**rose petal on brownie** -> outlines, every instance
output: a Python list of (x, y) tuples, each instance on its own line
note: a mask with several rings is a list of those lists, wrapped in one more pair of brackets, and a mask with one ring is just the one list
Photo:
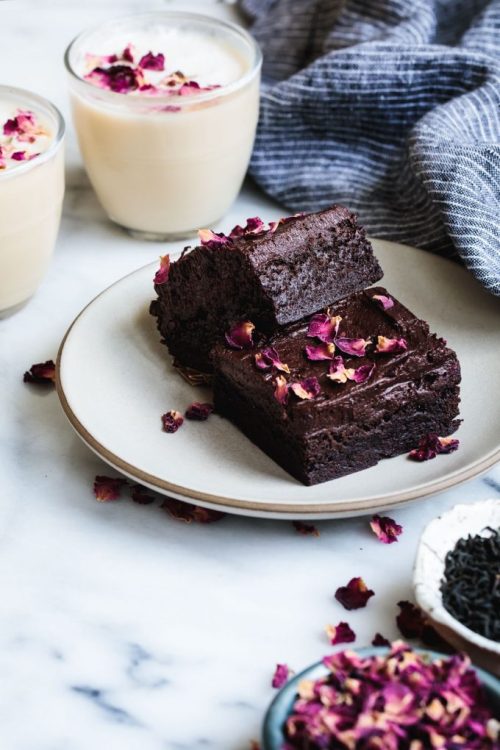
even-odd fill
[(246, 349), (251, 349), (254, 344), (252, 332), (255, 330), (255, 325), (250, 321), (241, 321), (230, 329), (225, 335), (226, 343), (232, 348), (241, 350)]
[(372, 299), (376, 301), (383, 310), (388, 310), (394, 306), (394, 302), (392, 298), (388, 296), (384, 295), (372, 295)]
[(161, 509), (166, 511), (173, 519), (186, 523), (191, 523), (193, 522), (205, 524), (216, 522), (222, 519), (226, 514), (219, 511), (205, 508), (181, 501), (171, 497), (166, 497), (160, 506)]
[(313, 525), (305, 523), (301, 521), (292, 521), (293, 525), (295, 529), (299, 534), (312, 536), (319, 537), (320, 533), (318, 529)]
[(272, 687), (278, 689), (282, 687), (288, 680), (293, 673), (290, 669), (287, 664), (277, 664), (275, 670), (272, 680)]
[(460, 444), (460, 440), (449, 437), (438, 437), (439, 446), (438, 453), (447, 454), (458, 450)]
[(351, 356), (360, 357), (364, 356), (367, 346), (371, 343), (369, 339), (357, 338), (337, 337), (334, 341), (335, 345), (343, 352)]
[(247, 219), (246, 227), (241, 227), (240, 225), (236, 225), (230, 232), (229, 237), (234, 240), (240, 237), (256, 234), (260, 234), (265, 230), (265, 226), (263, 221), (258, 217), (252, 217)]
[(289, 386), (296, 397), (303, 400), (309, 400), (318, 396), (321, 392), (321, 388), (318, 380), (314, 375), (301, 381), (292, 383)]
[(364, 581), (361, 577), (355, 577), (350, 580), (347, 586), (339, 587), (335, 593), (335, 597), (347, 610), (351, 610), (365, 607), (370, 597), (374, 596), (374, 591), (368, 589)]
[(337, 383), (345, 383), (348, 379), (352, 379), (355, 371), (351, 368), (346, 368), (343, 358), (340, 356), (336, 356), (331, 363), (326, 377)]
[(194, 402), (186, 409), (185, 415), (188, 420), (199, 421), (206, 421), (212, 413), (214, 409), (213, 404), (209, 403)]
[(274, 397), (280, 404), (285, 405), (288, 401), (289, 384), (287, 382), (285, 377), (280, 375), (281, 376), (277, 376), (274, 382), (275, 384)]
[(255, 361), (256, 365), (259, 369), (266, 370), (273, 367), (282, 372), (289, 374), (290, 372), (289, 366), (282, 362), (276, 349), (272, 347), (268, 347), (255, 354)]
[(170, 410), (162, 415), (161, 418), (163, 430), (168, 433), (174, 433), (180, 428), (184, 421), (184, 419), (180, 412), (175, 410)]
[(209, 229), (198, 229), (198, 235), (201, 245), (209, 247), (212, 249), (216, 249), (221, 246), (231, 244), (232, 240), (227, 236), (222, 233), (216, 233)]
[(100, 502), (107, 502), (116, 500), (120, 498), (122, 487), (127, 484), (127, 480), (123, 478), (111, 477), (100, 475), (96, 475), (94, 481), (93, 489), (96, 499)]
[(419, 607), (407, 600), (403, 600), (396, 603), (400, 611), (396, 618), (397, 625), (402, 635), (406, 638), (420, 638), (427, 620)]
[(162, 53), (154, 54), (150, 51), (142, 56), (138, 64), (141, 68), (149, 70), (158, 71), (164, 71), (165, 67), (165, 58)]
[(373, 646), (378, 647), (386, 647), (390, 646), (390, 641), (383, 636), (379, 633), (377, 632), (371, 642)]
[(322, 341), (319, 345), (306, 345), (305, 350), (306, 358), (312, 361), (332, 360), (334, 356), (335, 350), (335, 345), (331, 342), (327, 343)]
[(23, 376), (23, 381), (27, 383), (46, 385), (55, 385), (56, 367), (52, 359), (45, 362), (41, 363), (33, 364), (29, 371), (25, 372)]
[(375, 369), (375, 364), (365, 364), (355, 369), (350, 377), (353, 381), (359, 384), (364, 382), (368, 380), (372, 375)]
[(382, 336), (377, 336), (377, 344), (375, 350), (376, 353), (400, 353), (407, 350), (408, 346), (406, 339), (402, 338), (389, 338)]
[(356, 638), (356, 635), (347, 622), (340, 622), (337, 626), (327, 625), (325, 629), (331, 645), (337, 645), (337, 644), (354, 642)]
[(165, 284), (168, 281), (170, 269), (170, 257), (167, 253), (166, 255), (160, 257), (160, 267), (156, 273), (154, 277), (154, 284), (159, 285)]
[(141, 505), (148, 505), (154, 503), (155, 497), (149, 492), (147, 488), (139, 484), (131, 486), (131, 497), (134, 502)]
[(317, 313), (310, 319), (307, 333), (307, 337), (316, 338), (325, 343), (333, 343), (336, 335), (338, 332), (339, 326), (342, 319), (340, 316), (332, 316), (328, 313)]
[(370, 527), (380, 541), (385, 544), (390, 544), (398, 541), (397, 537), (403, 533), (403, 527), (395, 522), (392, 518), (378, 515), (374, 515), (370, 522)]

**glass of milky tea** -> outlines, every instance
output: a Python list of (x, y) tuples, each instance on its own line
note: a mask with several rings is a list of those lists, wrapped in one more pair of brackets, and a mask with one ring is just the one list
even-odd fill
[(0, 316), (8, 315), (22, 305), (34, 294), (48, 267), (55, 245), (60, 223), (64, 190), (64, 121), (60, 113), (48, 100), (23, 89), (0, 85)]
[(256, 42), (245, 30), (234, 24), (192, 13), (159, 11), (118, 19), (82, 33), (67, 47), (65, 62), (69, 77), (74, 122), (87, 173), (101, 203), (111, 220), (142, 239), (162, 240), (188, 237), (199, 228), (212, 225), (224, 215), (238, 194), (250, 159), (258, 119), (261, 54)]

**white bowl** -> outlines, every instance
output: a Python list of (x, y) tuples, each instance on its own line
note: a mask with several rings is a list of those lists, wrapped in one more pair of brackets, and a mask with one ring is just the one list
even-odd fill
[(473, 662), (493, 673), (500, 676), (500, 644), (474, 632), (459, 622), (444, 608), (440, 588), (444, 573), (446, 554), (455, 547), (458, 540), (469, 535), (487, 534), (487, 527), (497, 529), (500, 525), (500, 500), (493, 499), (466, 505), (458, 505), (429, 523), (420, 539), (414, 571), (414, 584), (416, 600), (439, 634), (455, 648), (468, 653)]

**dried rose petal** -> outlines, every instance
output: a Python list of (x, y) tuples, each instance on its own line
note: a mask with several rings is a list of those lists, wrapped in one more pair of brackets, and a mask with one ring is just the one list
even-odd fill
[(426, 620), (420, 608), (405, 599), (396, 603), (400, 610), (399, 614), (396, 617), (396, 622), (400, 631), (405, 638), (417, 638), (421, 637)]
[(334, 342), (337, 347), (343, 352), (351, 356), (360, 357), (364, 356), (367, 346), (371, 343), (369, 339), (337, 337)]
[(421, 462), (435, 458), (437, 454), (447, 454), (459, 449), (459, 440), (448, 437), (440, 437), (435, 433), (430, 433), (422, 437), (417, 448), (410, 451), (409, 456), (410, 459)]
[(260, 352), (255, 354), (255, 364), (259, 369), (266, 370), (273, 367), (278, 370), (289, 374), (290, 372), (288, 365), (282, 362), (276, 349), (269, 347), (264, 349)]
[(194, 94), (199, 92), (201, 88), (197, 82), (193, 81), (189, 81), (182, 84), (179, 90), (178, 89), (178, 94), (182, 96)]
[(126, 62), (132, 63), (133, 65), (134, 61), (134, 57), (135, 51), (134, 47), (130, 42), (124, 49), (121, 54), (121, 59)]
[(190, 420), (199, 421), (206, 421), (211, 414), (214, 410), (213, 404), (207, 403), (193, 402), (187, 409), (185, 413), (186, 418)]
[(161, 416), (162, 426), (163, 424), (163, 430), (168, 433), (174, 433), (180, 428), (184, 421), (184, 419), (180, 412), (175, 410), (171, 410)]
[(331, 360), (333, 359), (335, 351), (335, 345), (331, 342), (329, 343), (323, 342), (318, 345), (313, 346), (308, 344), (305, 348), (305, 353), (307, 358), (312, 361)]
[(55, 364), (52, 359), (43, 363), (33, 364), (29, 371), (25, 372), (23, 376), (23, 381), (27, 383), (46, 385), (55, 385), (56, 369)]
[(304, 400), (310, 400), (318, 396), (321, 392), (321, 388), (318, 379), (314, 376), (312, 376), (298, 382), (291, 383), (289, 387), (297, 398)]
[(364, 382), (368, 380), (372, 375), (375, 369), (375, 364), (365, 364), (355, 369), (350, 379), (359, 384)]
[(255, 325), (250, 321), (242, 321), (231, 328), (230, 331), (225, 334), (226, 341), (231, 348), (242, 350), (245, 349), (250, 349), (253, 347), (254, 343), (252, 334), (255, 329)]
[(337, 383), (344, 383), (353, 378), (355, 372), (353, 368), (346, 368), (343, 358), (340, 356), (336, 356), (331, 363), (326, 377)]
[(95, 68), (84, 76), (85, 80), (101, 88), (108, 89), (116, 93), (127, 93), (136, 90), (144, 82), (139, 70), (123, 64), (116, 64), (107, 68), (99, 67)]
[(368, 589), (364, 581), (361, 577), (355, 577), (350, 580), (347, 586), (339, 587), (335, 593), (335, 598), (343, 605), (345, 609), (350, 610), (365, 607), (370, 597), (374, 596), (374, 591)]
[(163, 54), (159, 53), (155, 55), (151, 51), (143, 55), (138, 64), (141, 68), (149, 70), (160, 71), (164, 71), (165, 67), (165, 58)]
[(96, 498), (99, 502), (104, 502), (118, 500), (121, 494), (122, 487), (127, 484), (127, 480), (123, 478), (109, 477), (102, 475), (97, 475), (94, 480), (93, 490)]
[(285, 405), (288, 401), (288, 397), (289, 385), (286, 380), (285, 376), (277, 376), (274, 382), (275, 384), (274, 397), (280, 404)]
[(347, 622), (340, 622), (337, 626), (327, 625), (325, 629), (331, 645), (335, 645), (343, 643), (349, 643), (355, 641), (356, 635)]
[(216, 233), (211, 230), (207, 229), (198, 229), (198, 235), (200, 242), (202, 246), (210, 247), (212, 249), (216, 249), (221, 246), (231, 244), (232, 240), (228, 237), (222, 233)]
[(443, 454), (447, 454), (458, 450), (460, 444), (460, 440), (449, 437), (438, 437), (439, 445), (438, 453)]
[(272, 680), (272, 687), (278, 689), (282, 687), (286, 683), (290, 677), (292, 673), (287, 664), (277, 664)]
[(385, 544), (390, 544), (398, 541), (397, 537), (403, 532), (403, 528), (395, 522), (392, 518), (374, 515), (370, 522), (370, 526), (373, 531), (381, 542)]
[(377, 632), (374, 637), (372, 641), (372, 645), (376, 647), (389, 647), (391, 642), (379, 633)]
[(309, 535), (319, 537), (320, 533), (314, 525), (305, 523), (301, 521), (293, 521), (293, 525), (295, 529), (299, 534), (304, 535)]
[(394, 305), (393, 299), (385, 295), (373, 295), (372, 298), (374, 300), (378, 303), (383, 310), (391, 309)]
[(205, 524), (216, 522), (222, 519), (226, 514), (219, 511), (205, 508), (181, 501), (171, 497), (166, 497), (159, 508), (165, 510), (173, 519), (188, 523), (195, 522)]
[(141, 505), (148, 505), (154, 503), (155, 497), (149, 492), (147, 488), (141, 485), (137, 484), (131, 487), (131, 497), (134, 502)]
[(408, 346), (407, 341), (403, 338), (396, 339), (394, 338), (389, 338), (382, 336), (377, 336), (377, 345), (375, 349), (375, 353), (400, 353), (407, 350)]
[(258, 217), (252, 217), (247, 219), (246, 227), (241, 227), (240, 225), (236, 225), (231, 231), (229, 235), (229, 238), (234, 240), (240, 237), (256, 234), (259, 234), (265, 231), (265, 226), (263, 221)]
[(307, 337), (316, 338), (325, 343), (332, 343), (334, 340), (339, 328), (340, 323), (342, 319), (340, 316), (332, 316), (328, 313), (317, 313), (310, 319), (307, 333)]
[(163, 285), (168, 281), (170, 269), (170, 257), (167, 253), (166, 255), (160, 257), (160, 267), (156, 273), (154, 279), (154, 283), (157, 285)]

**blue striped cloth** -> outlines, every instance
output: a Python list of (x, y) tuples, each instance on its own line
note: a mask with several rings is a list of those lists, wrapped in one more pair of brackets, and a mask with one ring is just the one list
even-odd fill
[(459, 256), (482, 284), (493, 293), (500, 294), (500, 3), (481, 0), (241, 0), (243, 8), (253, 19), (252, 31), (262, 46), (265, 60), (261, 115), (250, 171), (263, 189), (293, 210), (315, 210), (336, 201), (354, 209), (371, 235), (410, 244), (449, 256)]

